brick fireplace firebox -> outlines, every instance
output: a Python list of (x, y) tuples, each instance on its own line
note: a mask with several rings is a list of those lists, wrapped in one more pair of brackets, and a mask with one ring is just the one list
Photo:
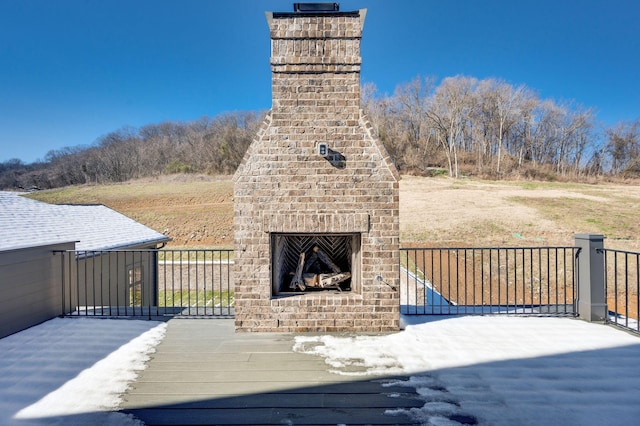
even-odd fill
[(335, 3), (323, 4), (294, 4), (294, 12), (266, 13), (271, 35), (272, 108), (234, 176), (235, 302), (235, 323), (237, 331), (318, 332), (359, 331), (393, 331), (399, 329), (399, 263), (398, 174), (383, 146), (372, 133), (372, 128), (360, 109), (360, 39), (366, 10), (340, 12)]

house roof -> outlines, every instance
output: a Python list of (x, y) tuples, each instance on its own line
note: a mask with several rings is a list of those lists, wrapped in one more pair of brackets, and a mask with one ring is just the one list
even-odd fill
[(0, 250), (20, 248), (32, 246), (75, 241), (77, 250), (98, 250), (130, 248), (167, 242), (169, 238), (103, 205), (54, 205), (26, 198), (15, 192), (0, 191)]

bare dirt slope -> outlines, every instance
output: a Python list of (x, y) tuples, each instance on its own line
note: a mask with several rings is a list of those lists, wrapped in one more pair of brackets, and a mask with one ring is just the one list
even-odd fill
[(182, 247), (233, 247), (233, 183), (230, 176), (184, 175), (171, 175), (150, 179), (141, 179), (120, 184), (102, 185), (86, 185), (39, 192), (32, 194), (33, 198), (52, 203), (103, 204), (172, 238), (170, 245), (175, 248)]
[[(640, 185), (580, 184), (524, 182), (497, 182), (468, 179), (430, 178), (403, 176), (400, 185), (400, 208), (401, 240), (403, 245), (415, 244), (433, 246), (514, 246), (573, 245), (573, 234), (587, 232), (607, 235), (606, 247), (640, 251)], [(104, 204), (173, 238), (172, 247), (233, 247), (233, 184), (230, 176), (173, 175), (112, 185), (72, 187), (32, 194), (34, 198), (56, 203), (97, 203)]]
[(640, 210), (640, 186), (604, 184), (596, 185), (557, 183), (511, 182), (497, 182), (470, 180), (456, 180), (445, 178), (425, 178), (404, 176), (401, 182), (400, 211), (402, 241), (432, 242), (437, 245), (471, 245), (476, 246), (499, 245), (517, 246), (530, 245), (572, 245), (574, 233), (600, 233), (607, 236), (607, 247), (640, 250), (640, 222), (637, 217)]

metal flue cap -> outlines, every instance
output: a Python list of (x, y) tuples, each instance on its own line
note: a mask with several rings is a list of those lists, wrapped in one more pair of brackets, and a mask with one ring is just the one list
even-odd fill
[(294, 12), (301, 13), (330, 13), (339, 11), (339, 3), (294, 3)]

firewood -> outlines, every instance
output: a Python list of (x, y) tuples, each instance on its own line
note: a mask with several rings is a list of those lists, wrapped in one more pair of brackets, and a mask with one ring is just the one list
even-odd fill
[(320, 279), (319, 275), (310, 273), (305, 273), (304, 275), (303, 273), (303, 278), (306, 285), (310, 287), (318, 287), (320, 284)]
[(337, 286), (338, 284), (347, 280), (352, 276), (348, 271), (344, 273), (332, 274), (320, 274), (320, 286), (323, 287)]
[(336, 273), (340, 273), (341, 271), (339, 267), (333, 263), (329, 257), (317, 246), (314, 246), (313, 251), (316, 254), (320, 261), (324, 263), (332, 272)]
[(290, 284), (290, 288), (295, 289), (296, 287), (303, 291), (307, 288), (302, 278), (302, 275), (305, 262), (305, 254), (303, 251), (300, 255), (300, 259), (293, 278)]
[(304, 271), (305, 273), (309, 273), (311, 268), (315, 265), (318, 260), (318, 256), (314, 251), (308, 258), (305, 263), (304, 267)]

